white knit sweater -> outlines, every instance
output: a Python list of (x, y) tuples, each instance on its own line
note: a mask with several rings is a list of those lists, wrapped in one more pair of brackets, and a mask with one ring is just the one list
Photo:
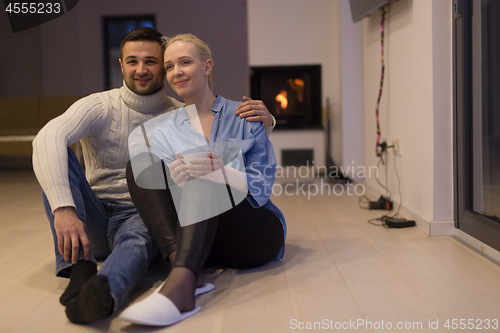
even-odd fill
[(151, 95), (145, 96), (138, 95), (133, 92), (124, 84), (121, 88), (90, 95), (75, 102), (65, 113), (46, 124), (40, 131), (33, 142), (33, 165), (36, 176), (49, 201), (53, 211), (59, 207), (70, 206), (75, 207), (69, 187), (68, 174), (68, 162), (67, 147), (80, 140), (83, 148), (86, 172), (86, 177), (92, 189), (98, 198), (118, 203), (125, 203), (132, 204), (126, 181), (125, 170), (129, 159), (128, 148), (128, 137), (132, 130), (141, 124), (161, 114), (181, 107), (183, 104), (165, 94), (165, 88)]

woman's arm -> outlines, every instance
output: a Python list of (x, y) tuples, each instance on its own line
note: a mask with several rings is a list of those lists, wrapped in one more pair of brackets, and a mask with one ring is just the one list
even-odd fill
[[(250, 202), (256, 207), (260, 207), (268, 201), (274, 181), (276, 162), (273, 149), (262, 122), (254, 122), (230, 117), (222, 122), (221, 132), (227, 141), (219, 142), (219, 151), (223, 153), (225, 163), (217, 159), (202, 159), (195, 161), (201, 165), (188, 166), (188, 172), (194, 176), (207, 178), (218, 183), (226, 183), (244, 193), (249, 193), (256, 199)], [(227, 101), (225, 106), (230, 113), (237, 102)], [(223, 167), (226, 172), (227, 183), (222, 172), (213, 172)], [(190, 161), (194, 163), (195, 159)]]
[(245, 135), (248, 140), (256, 140), (249, 149), (244, 153), (246, 180), (250, 194), (249, 201), (253, 207), (259, 207), (263, 205), (269, 200), (274, 182), (276, 170), (276, 161), (272, 145), (267, 136), (264, 126), (257, 124), (246, 123), (249, 127)]
[(204, 158), (192, 159), (189, 164), (186, 165), (186, 170), (192, 177), (199, 178), (218, 183), (227, 184), (243, 193), (247, 193), (248, 190), (245, 178), (243, 173), (228, 165), (225, 165), (224, 161), (218, 157), (215, 153), (209, 152), (209, 158)]

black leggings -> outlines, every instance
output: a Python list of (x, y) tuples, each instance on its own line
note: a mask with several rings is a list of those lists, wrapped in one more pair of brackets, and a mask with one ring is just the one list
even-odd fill
[[(169, 177), (168, 168), (165, 173), (160, 162), (154, 164), (140, 174), (136, 182), (134, 178), (130, 161), (127, 167), (127, 180), (130, 193), (138, 212), (158, 246), (164, 258), (168, 261), (168, 256), (176, 250), (176, 258), (173, 267), (179, 266), (189, 268), (197, 275), (203, 266), (220, 266), (232, 268), (249, 268), (261, 266), (276, 257), (282, 245), (284, 234), (280, 221), (274, 214), (265, 208), (253, 208), (246, 199), (233, 208), (219, 215), (200, 222), (181, 227), (179, 223), (176, 211), (167, 181), (164, 177)], [(143, 187), (158, 188), (158, 179), (164, 181), (166, 189), (147, 189)], [(201, 198), (209, 198), (211, 193), (205, 193)]]

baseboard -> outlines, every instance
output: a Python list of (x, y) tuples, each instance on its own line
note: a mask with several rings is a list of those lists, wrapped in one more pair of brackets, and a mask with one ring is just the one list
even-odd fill
[(429, 235), (432, 236), (439, 236), (450, 235), (450, 236), (454, 235), (455, 229), (455, 222), (453, 221), (431, 221), (429, 225)]
[(477, 239), (464, 232), (459, 229), (454, 229), (454, 234), (453, 238), (457, 239), (460, 242), (472, 249), (486, 258), (491, 261), (500, 266), (500, 252)]
[[(454, 227), (454, 221), (432, 221), (425, 217), (419, 213), (409, 208), (403, 203), (400, 210), (400, 215), (407, 219), (410, 219), (415, 221), (417, 227), (423, 231), (430, 236), (454, 235), (455, 228)], [(366, 194), (371, 200), (377, 200), (380, 196), (385, 194), (384, 192), (370, 185), (365, 184)], [(394, 212), (396, 211), (400, 203), (394, 200), (393, 202)]]

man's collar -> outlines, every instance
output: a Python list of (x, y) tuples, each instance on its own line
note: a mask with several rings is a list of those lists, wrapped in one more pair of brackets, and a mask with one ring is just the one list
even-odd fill
[(123, 85), (120, 89), (120, 95), (123, 101), (132, 109), (139, 112), (144, 113), (148, 113), (155, 112), (159, 109), (168, 107), (172, 103), (166, 94), (166, 87), (164, 83), (162, 88), (156, 92), (152, 94), (148, 95), (139, 95), (135, 93), (126, 85), (125, 81), (123, 81)]

